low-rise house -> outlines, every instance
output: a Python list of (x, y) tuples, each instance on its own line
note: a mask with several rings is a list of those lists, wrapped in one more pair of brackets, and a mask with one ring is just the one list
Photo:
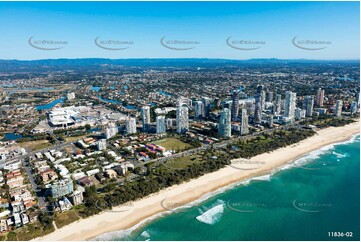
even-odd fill
[(5, 219), (1, 219), (0, 222), (0, 233), (3, 233), (8, 231), (7, 221)]
[(75, 190), (71, 196), (70, 195), (70, 200), (74, 206), (82, 204), (84, 199), (83, 196), (83, 192), (76, 190), (76, 192)]
[(100, 182), (101, 182), (101, 183), (105, 181), (106, 179), (103, 174), (103, 172), (99, 172), (95, 174), (95, 178)]
[(117, 176), (116, 170), (115, 172), (113, 169), (109, 169), (105, 171), (105, 174), (108, 178), (113, 179), (111, 178), (116, 178)]
[(21, 215), (22, 224), (25, 225), (29, 223), (29, 218), (27, 214), (23, 213)]
[(46, 170), (42, 172), (40, 172), (40, 175), (43, 181), (43, 182), (47, 182), (57, 180), (58, 178), (58, 177), (57, 173), (53, 170), (49, 169), (50, 170)]
[(90, 178), (85, 176), (86, 177), (83, 177), (77, 180), (78, 184), (79, 184), (84, 187), (93, 185), (93, 183)]

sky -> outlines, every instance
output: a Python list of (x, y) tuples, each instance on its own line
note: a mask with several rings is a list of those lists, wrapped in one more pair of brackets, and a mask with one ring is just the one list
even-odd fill
[(66, 58), (110, 58), (114, 59), (133, 58), (212, 58), (235, 59), (270, 58), (293, 59), (322, 59), (326, 60), (359, 59), (360, 47), (360, 2), (0, 2), (0, 59), (19, 59), (24, 60)]

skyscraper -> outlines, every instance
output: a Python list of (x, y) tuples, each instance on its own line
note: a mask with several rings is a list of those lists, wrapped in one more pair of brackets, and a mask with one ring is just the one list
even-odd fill
[(358, 107), (360, 104), (360, 92), (357, 92), (355, 97), (355, 101), (357, 104)]
[(324, 95), (324, 89), (323, 91), (320, 87), (317, 91), (316, 102), (316, 106), (321, 107), (323, 107)]
[(305, 118), (306, 114), (306, 110), (298, 108), (296, 108), (295, 111), (295, 118), (296, 120), (300, 120), (304, 118)]
[(156, 121), (156, 130), (157, 134), (161, 134), (166, 132), (166, 126), (165, 117), (163, 116), (157, 116)]
[(282, 98), (281, 94), (277, 94), (276, 97), (274, 105), (274, 114), (276, 115), (280, 115), (282, 110)]
[(150, 107), (148, 106), (143, 106), (141, 110), (141, 115), (143, 128), (143, 132), (148, 132), (150, 127)]
[(220, 137), (231, 137), (231, 112), (228, 108), (224, 108), (221, 112), (218, 128), (218, 133)]
[(241, 135), (244, 135), (249, 133), (248, 123), (248, 119), (247, 110), (244, 108), (242, 108), (240, 114), (241, 125), (240, 126), (240, 131)]
[(183, 133), (188, 131), (189, 130), (188, 113), (188, 108), (184, 106), (180, 106), (179, 108), (178, 106), (176, 113), (177, 131), (179, 133)]
[(287, 117), (291, 119), (291, 120), (295, 118), (296, 99), (296, 93), (289, 91), (288, 90), (285, 94), (285, 117)]
[(350, 112), (351, 110), (351, 114), (353, 114), (357, 113), (358, 107), (358, 105), (356, 101), (354, 101), (351, 103)]
[(205, 118), (205, 114), (204, 105), (202, 101), (196, 101), (195, 104), (195, 119), (198, 119), (199, 120), (203, 118), (204, 116)]
[(268, 91), (266, 94), (266, 102), (273, 102), (273, 92)]
[(341, 100), (337, 100), (336, 102), (335, 111), (335, 115), (336, 117), (340, 117), (342, 113), (342, 111), (343, 101)]
[(311, 115), (312, 117), (314, 102), (314, 98), (311, 96), (306, 96), (303, 101), (303, 107), (306, 111), (306, 116), (310, 117)]
[(109, 139), (115, 136), (118, 132), (118, 128), (115, 123), (112, 122), (108, 124), (106, 130), (106, 134), (105, 132), (106, 139)]
[(260, 94), (257, 94), (255, 98), (255, 105), (254, 118), (254, 122), (255, 124), (259, 124), (261, 123), (262, 115), (261, 98)]
[(97, 147), (99, 151), (106, 150), (107, 144), (107, 143), (106, 139), (100, 139), (97, 144)]
[(236, 121), (238, 116), (239, 108), (239, 101), (238, 90), (234, 90), (232, 94), (232, 102), (231, 115), (231, 119), (232, 121)]
[(211, 100), (210, 98), (206, 97), (202, 97), (202, 101), (204, 106), (204, 109), (205, 117), (209, 117), (210, 108)]
[(263, 85), (258, 85), (257, 88), (257, 93), (260, 97), (261, 111), (263, 111), (265, 107), (265, 89)]
[(132, 134), (137, 132), (136, 129), (136, 119), (133, 117), (131, 117), (127, 119), (125, 124), (126, 130), (126, 134)]

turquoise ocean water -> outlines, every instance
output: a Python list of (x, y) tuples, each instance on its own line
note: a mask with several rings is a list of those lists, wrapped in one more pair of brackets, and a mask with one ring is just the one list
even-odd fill
[[(288, 165), (269, 175), (258, 177), (218, 191), (185, 207), (155, 217), (150, 220), (125, 231), (116, 231), (98, 236), (95, 240), (255, 240), (359, 240), (360, 236), (359, 214), (360, 198), (360, 139), (358, 135), (349, 141), (328, 146), (313, 152), (297, 161), (292, 165)], [(330, 237), (328, 232), (344, 232), (343, 237)], [(166, 201), (162, 204), (167, 207)]]

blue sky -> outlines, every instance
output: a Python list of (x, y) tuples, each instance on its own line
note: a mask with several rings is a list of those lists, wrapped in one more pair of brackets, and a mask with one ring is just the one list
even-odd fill
[[(217, 58), (236, 59), (269, 58), (342, 59), (359, 59), (360, 47), (360, 28), (359, 24), (360, 12), (359, 2), (192, 2), (4, 2), (0, 2), (0, 59), (26, 59), (65, 58)], [(100, 48), (93, 42), (97, 36), (101, 40), (131, 41), (129, 48), (117, 51)], [(32, 40), (67, 41), (60, 50), (43, 50), (32, 47), (27, 41), (33, 36)], [(183, 45), (172, 45), (181, 48), (193, 47), (188, 50), (176, 50), (164, 47), (159, 41), (163, 36), (166, 40), (179, 40), (197, 42)], [(234, 44), (235, 47), (257, 47), (253, 50), (241, 50), (233, 48), (226, 44), (226, 39), (232, 36), (231, 40), (255, 41), (259, 44), (240, 45)], [(327, 47), (320, 50), (309, 50), (298, 48), (292, 43), (292, 39), (297, 36), (297, 40), (327, 41), (319, 44), (299, 45), (309, 48)], [(47, 48), (59, 45), (40, 45)], [(109, 45), (115, 48), (121, 45)]]

